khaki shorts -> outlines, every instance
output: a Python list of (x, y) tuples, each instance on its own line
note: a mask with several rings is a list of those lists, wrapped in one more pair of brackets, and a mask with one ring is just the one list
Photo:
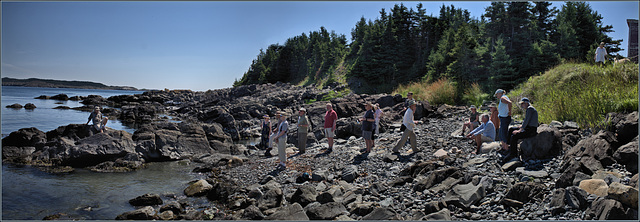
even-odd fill
[(334, 132), (332, 129), (333, 128), (326, 128), (324, 129), (325, 131), (325, 135), (327, 138), (331, 138), (335, 137)]
[(471, 122), (473, 127), (473, 128), (477, 128), (479, 125), (479, 123), (477, 122)]
[(481, 142), (492, 142), (496, 140), (492, 139), (489, 137), (482, 135), (481, 136)]

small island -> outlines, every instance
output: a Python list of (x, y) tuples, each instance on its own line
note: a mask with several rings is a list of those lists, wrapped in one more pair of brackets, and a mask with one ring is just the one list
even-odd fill
[(2, 86), (12, 86), (35, 87), (62, 88), (68, 88), (91, 89), (119, 90), (131, 90), (135, 91), (139, 89), (133, 87), (127, 86), (108, 86), (101, 83), (92, 82), (86, 81), (67, 81), (63, 80), (41, 79), (35, 78), (23, 79), (19, 79), (4, 77), (2, 80)]

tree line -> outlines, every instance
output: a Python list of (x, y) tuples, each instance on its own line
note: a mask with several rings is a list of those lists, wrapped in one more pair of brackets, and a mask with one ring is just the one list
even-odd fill
[(475, 82), (487, 90), (498, 88), (511, 89), (534, 75), (538, 74), (564, 61), (586, 62), (591, 61), (599, 42), (605, 42), (609, 58), (619, 57), (621, 40), (614, 40), (606, 34), (612, 32), (612, 26), (602, 24), (602, 17), (585, 2), (567, 2), (559, 9), (552, 7), (550, 2), (492, 2), (480, 19), (472, 18), (467, 10), (443, 5), (438, 16), (428, 15), (422, 4), (418, 4), (415, 10), (398, 3), (388, 12), (383, 8), (379, 17), (372, 21), (362, 17), (351, 31), (351, 41), (347, 42), (345, 35), (329, 32), (323, 27), (316, 31), (290, 38), (282, 45), (276, 43), (261, 51), (242, 78), (234, 82), (234, 86), (250, 84), (274, 83), (279, 81), (305, 85), (338, 82), (349, 82), (350, 86), (362, 86), (359, 91), (365, 93), (390, 92), (399, 84), (418, 81), (435, 81), (442, 78), (446, 78), (456, 83), (457, 91), (462, 92)]

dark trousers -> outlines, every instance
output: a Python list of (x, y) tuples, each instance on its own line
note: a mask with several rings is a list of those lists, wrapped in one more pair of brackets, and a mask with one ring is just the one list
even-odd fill
[(528, 138), (537, 135), (537, 127), (527, 127), (525, 131), (523, 132), (518, 133), (514, 135), (513, 132), (520, 129), (520, 127), (514, 127), (509, 129), (508, 134), (508, 139), (510, 153), (517, 154), (517, 148), (518, 140)]

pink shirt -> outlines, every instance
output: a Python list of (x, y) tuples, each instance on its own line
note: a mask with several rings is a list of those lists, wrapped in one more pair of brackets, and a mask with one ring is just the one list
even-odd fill
[(333, 123), (338, 119), (337, 114), (334, 109), (329, 111), (327, 111), (325, 115), (325, 119), (324, 128), (333, 128)]

